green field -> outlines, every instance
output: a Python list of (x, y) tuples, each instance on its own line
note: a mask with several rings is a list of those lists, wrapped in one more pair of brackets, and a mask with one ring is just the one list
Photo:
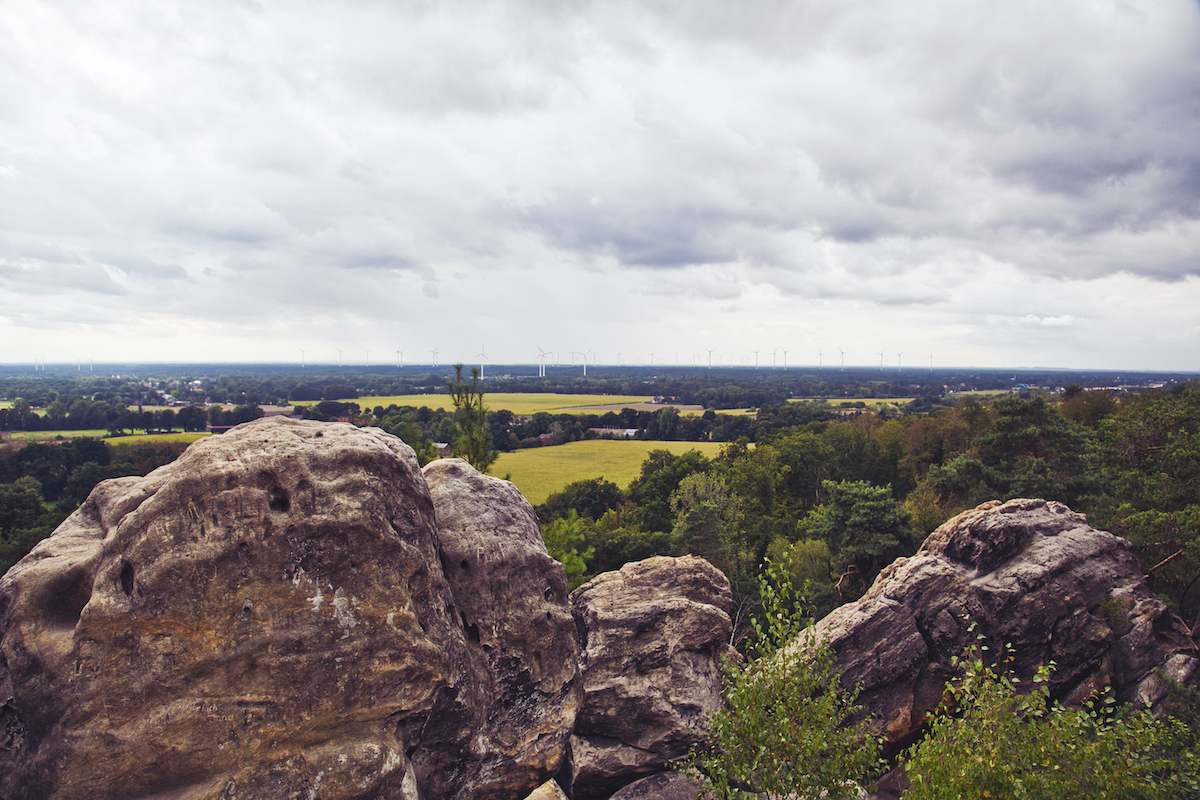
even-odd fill
[(206, 432), (175, 432), (159, 434), (134, 435), (106, 438), (107, 442), (115, 446), (133, 445), (157, 442), (192, 442), (213, 435)]
[(109, 432), (105, 429), (96, 429), (94, 430), (62, 430), (40, 431), (12, 431), (11, 438), (15, 441), (35, 441), (65, 439), (86, 437), (95, 438), (103, 438)]
[[(827, 399), (828, 407), (835, 409), (840, 407), (849, 406), (857, 402), (861, 402), (868, 407), (873, 407), (883, 405), (901, 405), (913, 402), (914, 398), (910, 397), (898, 398), (855, 398), (836, 397)], [(813, 403), (812, 399), (790, 399), (789, 403)]]
[(602, 477), (625, 489), (640, 473), (641, 465), (650, 451), (665, 449), (677, 454), (696, 449), (709, 458), (717, 455), (723, 444), (712, 442), (625, 441), (596, 439), (549, 447), (523, 449), (501, 454), (489, 474), (510, 479), (532, 504), (545, 502), (550, 494), (575, 481)]
[(832, 408), (845, 407), (849, 407), (858, 402), (862, 402), (866, 407), (871, 408), (886, 405), (898, 406), (904, 404), (910, 403), (916, 398), (844, 398), (837, 400), (831, 400), (828, 405)]
[(105, 429), (89, 430), (16, 431), (11, 434), (13, 441), (39, 441), (78, 438), (101, 438), (113, 445), (130, 445), (151, 442), (176, 441), (191, 442), (211, 434), (199, 432), (178, 432), (159, 434), (122, 436), (109, 438)]
[[(538, 412), (565, 413), (575, 412), (590, 413), (586, 407), (619, 404), (636, 405), (653, 399), (648, 396), (580, 395), (548, 393), (485, 393), (485, 405), (491, 410), (508, 410), (518, 415), (528, 416)], [(341, 402), (355, 402), (364, 410), (373, 409), (377, 406), (387, 407), (391, 405), (420, 407), (426, 406), (432, 409), (452, 410), (453, 405), (447, 393), (391, 396), (369, 396), (345, 399)], [(298, 401), (295, 405), (316, 405), (316, 401)]]

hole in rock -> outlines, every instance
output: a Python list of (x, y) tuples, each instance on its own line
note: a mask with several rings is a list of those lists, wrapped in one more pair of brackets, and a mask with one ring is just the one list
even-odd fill
[(82, 569), (74, 569), (63, 575), (50, 586), (43, 603), (48, 621), (55, 627), (64, 628), (74, 628), (80, 617), (82, 610), (90, 600), (92, 587), (90, 578)]
[(119, 580), (122, 591), (127, 596), (131, 596), (134, 589), (135, 574), (132, 566), (128, 561), (124, 561), (119, 576)]
[(470, 565), (468, 560), (464, 559), (461, 562), (461, 569), (464, 571), (470, 571)]
[(270, 499), (269, 500), (269, 506), (271, 510), (281, 512), (287, 512), (290, 508), (290, 499), (287, 493), (281, 487), (275, 486), (269, 490)]

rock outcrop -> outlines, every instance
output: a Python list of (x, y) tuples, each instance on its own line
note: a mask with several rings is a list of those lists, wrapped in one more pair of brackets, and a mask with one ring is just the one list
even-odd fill
[(423, 469), (436, 511), (442, 563), (467, 640), (474, 679), (465, 691), (478, 715), (473, 724), (472, 753), (444, 753), (444, 771), (464, 771), (463, 783), (470, 786), (472, 798), (514, 798), (555, 772), (562, 761), (583, 690), (576, 678), (579, 651), (574, 620), (567, 604), (568, 586), (564, 569), (547, 554), (535, 513), (513, 484), (481, 474), (460, 458), (433, 461)]
[[(0, 580), (0, 718), (0, 798), (319, 798), (520, 797), (548, 779), (558, 768), (575, 710), (573, 623), (565, 602), (565, 574), (536, 547), (537, 525), (523, 497), (483, 479), (492, 514), (471, 520), (452, 487), (477, 480), (470, 469), (451, 463), (436, 472), (438, 508), (410, 448), (382, 431), (273, 417), (193, 445), (179, 460), (145, 477), (103, 482), (75, 514)], [(485, 547), (492, 571), (492, 597), (507, 606), (487, 612), (479, 584), (446, 580), (442, 564), (469, 562), (475, 547)], [(505, 625), (506, 609), (522, 616)]]
[(1155, 669), (1179, 681), (1196, 683), (1200, 653), (1185, 624), (1147, 590), (1140, 567), (1127, 541), (1088, 526), (1085, 518), (1059, 503), (1039, 500), (1014, 500), (1003, 503), (991, 502), (953, 518), (931, 534), (917, 554), (886, 567), (863, 598), (835, 610), (816, 625), (817, 636), (828, 636), (837, 655), (845, 685), (861, 684), (860, 702), (872, 713), (879, 731), (896, 747), (916, 736), (928, 714), (940, 704), (946, 682), (957, 675), (950, 662), (971, 641), (970, 622), (994, 645), (1009, 643), (1015, 648), (1010, 670), (1027, 681), (1040, 665), (1056, 662), (1051, 684), (1052, 695), (1068, 703), (1080, 701), (1103, 687), (1111, 686), (1118, 700), (1153, 707), (1166, 693)]
[[(0, 797), (10, 800), (58, 799), (231, 800), (318, 797), (323, 800), (563, 798), (560, 782), (577, 799), (696, 796), (697, 784), (665, 768), (705, 737), (707, 717), (721, 702), (720, 659), (731, 656), (730, 586), (723, 574), (702, 559), (657, 557), (599, 576), (569, 595), (564, 570), (547, 555), (532, 508), (510, 483), (481, 475), (458, 459), (437, 460), (422, 471), (408, 446), (381, 431), (275, 417), (196, 443), (177, 461), (145, 477), (107, 481), (50, 537), (0, 579)], [(1053, 659), (1053, 693), (1069, 703), (1110, 685), (1119, 699), (1153, 707), (1165, 696), (1161, 674), (1194, 685), (1200, 681), (1200, 654), (1191, 631), (1148, 592), (1127, 541), (1096, 530), (1062, 504), (1019, 500), (987, 504), (943, 524), (916, 555), (887, 567), (864, 597), (821, 620), (815, 632), (831, 640), (847, 685), (857, 684), (878, 728), (897, 747), (911, 739), (940, 700), (973, 620), (988, 639), (1014, 645), (1013, 670), (1024, 679)]]
[(570, 599), (581, 637), (581, 668), (584, 696), (571, 741), (572, 796), (577, 800), (608, 797), (613, 791), (638, 778), (665, 769), (668, 762), (683, 756), (706, 735), (706, 717), (721, 704), (721, 656), (737, 656), (729, 643), (732, 627), (729, 614), (732, 604), (728, 579), (704, 559), (687, 556), (682, 558), (654, 557), (601, 575), (575, 590)]

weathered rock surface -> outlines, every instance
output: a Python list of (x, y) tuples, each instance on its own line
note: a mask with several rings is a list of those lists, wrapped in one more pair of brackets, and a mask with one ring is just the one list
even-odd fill
[[(519, 568), (503, 580), (508, 604), (539, 621), (513, 640), (513, 629), (492, 623), (465, 598), (461, 607), (441, 568), (447, 552), (458, 554), (471, 532), (452, 498), (454, 483), (473, 480), (465, 469), (440, 477), (451, 532), (442, 551), (431, 493), (408, 446), (378, 430), (274, 418), (257, 421), (192, 446), (179, 460), (147, 476), (104, 482), (58, 531), (0, 579), (0, 717), (0, 798), (24, 798), (399, 798), (520, 797), (554, 773), (572, 719), (571, 662), (554, 663), (573, 627), (564, 603), (565, 575), (542, 575), (522, 593)], [(512, 518), (492, 534), (492, 561), (504, 562), (505, 535), (515, 536), (513, 563), (531, 564), (528, 503), (492, 492), (495, 519)], [(495, 712), (499, 707), (520, 706), (530, 686), (535, 687), (537, 710)]]
[(567, 796), (559, 785), (554, 781), (548, 781), (536, 789), (524, 799), (527, 800), (568, 800)]
[(697, 800), (697, 798), (711, 798), (711, 793), (701, 794), (705, 787), (699, 780), (677, 772), (665, 772), (642, 778), (624, 787), (611, 797), (610, 800)]
[(684, 558), (654, 557), (599, 576), (571, 593), (571, 605), (580, 633), (584, 697), (571, 741), (572, 796), (577, 800), (607, 797), (620, 787), (640, 777), (663, 770), (668, 762), (686, 754), (706, 733), (706, 716), (719, 707), (721, 688), (720, 657), (736, 654), (728, 644), (732, 628), (729, 613), (732, 606), (730, 584), (724, 575), (705, 560), (689, 556)]
[(1111, 686), (1119, 700), (1153, 707), (1166, 692), (1153, 670), (1158, 667), (1177, 680), (1196, 683), (1200, 653), (1186, 626), (1146, 589), (1140, 567), (1125, 540), (1088, 526), (1085, 518), (1061, 504), (1037, 499), (987, 503), (951, 519), (930, 535), (917, 555), (889, 565), (862, 599), (837, 609), (816, 625), (816, 634), (831, 638), (846, 685), (862, 684), (860, 700), (874, 715), (877, 727), (894, 744), (903, 744), (917, 733), (926, 717), (941, 701), (945, 683), (956, 674), (950, 662), (969, 642), (968, 626), (972, 620), (992, 644), (1012, 643), (1015, 657), (1010, 669), (1027, 681), (1041, 664), (1056, 662), (1050, 690), (1065, 702), (1078, 702), (1102, 687)]
[(557, 770), (563, 758), (582, 694), (582, 685), (576, 678), (579, 651), (574, 621), (567, 603), (568, 585), (564, 569), (547, 554), (535, 512), (513, 484), (481, 474), (460, 458), (433, 461), (423, 469), (436, 511), (442, 562), (467, 639), (474, 679), (466, 689), (478, 714), (468, 754), (445, 754), (445, 771), (464, 771), (463, 783), (471, 787), (471, 797), (516, 798)]

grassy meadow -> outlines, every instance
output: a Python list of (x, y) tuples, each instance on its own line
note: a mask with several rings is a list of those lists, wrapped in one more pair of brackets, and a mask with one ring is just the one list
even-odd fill
[[(486, 393), (485, 404), (490, 410), (508, 410), (518, 415), (529, 416), (537, 412), (566, 413), (574, 412), (593, 413), (590, 407), (615, 405), (619, 408), (623, 405), (634, 406), (652, 400), (650, 396), (583, 395), (549, 393)], [(423, 394), (388, 396), (367, 396), (356, 398), (347, 398), (342, 402), (355, 402), (364, 410), (373, 409), (377, 406), (387, 407), (391, 405), (420, 407), (425, 406), (431, 409), (452, 410), (453, 406), (450, 396), (443, 392), (435, 394)], [(294, 405), (316, 405), (316, 401), (296, 401)]]
[(596, 439), (549, 447), (523, 449), (501, 454), (489, 474), (510, 479), (533, 505), (542, 503), (554, 492), (575, 481), (602, 477), (625, 489), (640, 473), (641, 465), (651, 450), (664, 449), (677, 454), (696, 449), (709, 458), (716, 456), (723, 444), (714, 442), (631, 441)]
[(77, 438), (92, 438), (103, 439), (112, 445), (133, 445), (151, 442), (191, 442), (212, 435), (205, 432), (178, 432), (155, 434), (136, 434), (109, 438), (107, 429), (85, 430), (16, 431), (11, 432), (11, 440), (16, 441), (42, 441)]
[(39, 431), (11, 431), (11, 438), (15, 441), (39, 441), (87, 437), (92, 438), (102, 438), (108, 435), (107, 429), (92, 429), (88, 430), (61, 430)]
[(212, 434), (205, 432), (173, 432), (171, 433), (160, 433), (144, 435), (140, 434), (107, 438), (107, 442), (115, 446), (132, 445), (161, 442), (185, 442), (190, 443), (202, 438), (206, 438)]

